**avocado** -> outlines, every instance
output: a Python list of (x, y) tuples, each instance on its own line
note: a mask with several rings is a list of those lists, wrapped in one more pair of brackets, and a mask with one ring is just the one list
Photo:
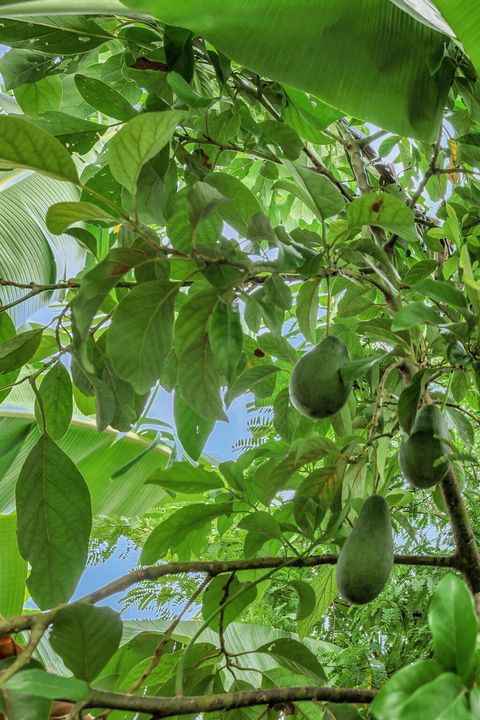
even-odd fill
[(450, 446), (441, 439), (436, 438), (435, 436), (449, 440), (449, 433), (442, 413), (438, 406), (431, 404), (426, 404), (418, 412), (411, 433), (402, 443), (399, 454), (399, 462), (401, 470), (406, 479), (415, 487), (421, 489), (430, 487), (440, 482), (445, 476), (449, 468), (449, 461), (445, 460), (436, 466), (435, 463), (438, 459), (451, 453)]
[(389, 579), (393, 565), (393, 537), (388, 506), (384, 497), (377, 495), (372, 495), (365, 500), (353, 529), (341, 549), (338, 559), (336, 573), (337, 585), (343, 597), (352, 603), (359, 605), (368, 603), (380, 594)]
[(352, 383), (344, 383), (339, 370), (349, 359), (348, 351), (344, 343), (338, 338), (334, 336), (326, 336), (314, 349), (302, 356), (293, 369), (291, 377), (289, 390), (291, 402), (298, 411), (304, 415), (313, 419), (329, 417), (339, 411), (347, 401), (352, 388)]

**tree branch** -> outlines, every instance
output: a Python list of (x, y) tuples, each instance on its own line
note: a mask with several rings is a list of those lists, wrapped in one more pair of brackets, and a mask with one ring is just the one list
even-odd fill
[(451, 466), (445, 478), (441, 483), (441, 488), (448, 511), (457, 549), (456, 567), (462, 570), (464, 576), (470, 586), (474, 596), (477, 612), (480, 616), (480, 555), (474, 534), (456, 478), (453, 468)]
[[(289, 558), (275, 557), (264, 557), (226, 561), (205, 561), (171, 562), (139, 569), (125, 575), (109, 583), (103, 587), (84, 596), (77, 601), (92, 604), (97, 603), (140, 582), (151, 581), (156, 581), (163, 577), (192, 573), (204, 573), (211, 577), (225, 573), (256, 569), (281, 569), (286, 566), (304, 568), (336, 564), (338, 556), (333, 554), (324, 554), (304, 557)], [(462, 561), (456, 556), (441, 556), (404, 555), (396, 554), (394, 560), (395, 564), (429, 567), (437, 567), (463, 569)], [(41, 614), (24, 615), (8, 619), (0, 622), (0, 634), (22, 631), (30, 628), (40, 617), (48, 623), (53, 621), (57, 608)]]
[(134, 696), (126, 694), (92, 690), (86, 707), (106, 708), (124, 710), (141, 713), (150, 713), (157, 717), (162, 717), (230, 710), (261, 705), (273, 706), (281, 703), (303, 701), (369, 704), (375, 697), (378, 691), (367, 689), (320, 687), (289, 687), (216, 694), (217, 695), (185, 696), (168, 698), (149, 696)]

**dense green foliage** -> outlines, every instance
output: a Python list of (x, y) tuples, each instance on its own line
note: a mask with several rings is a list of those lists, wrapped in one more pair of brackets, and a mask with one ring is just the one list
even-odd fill
[[(308, 719), (473, 720), (480, 718), (480, 659), (476, 647), (480, 584), (477, 448), (480, 407), (480, 115), (478, 8), (466, 0), (282, 0), (112, 0), (71, 2), (55, 0), (0, 1), (0, 43), (10, 48), (0, 59), (0, 442), (0, 710), (11, 720), (44, 720), (65, 700), (72, 719), (86, 712), (113, 720), (202, 714), (251, 720), (293, 714)], [(80, 599), (76, 590), (84, 569), (126, 548), (140, 553), (139, 568)], [(252, 417), (230, 453), (214, 459), (209, 450), (240, 402)], [(150, 611), (150, 620), (125, 621), (111, 606), (122, 609)], [(16, 658), (8, 649), (12, 632), (19, 643)]]

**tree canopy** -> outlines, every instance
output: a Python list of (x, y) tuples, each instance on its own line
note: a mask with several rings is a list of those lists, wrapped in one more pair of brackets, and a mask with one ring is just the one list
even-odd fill
[[(127, 720), (182, 716), (255, 720), (295, 715), (302, 720), (478, 720), (480, 716), (478, 628), (480, 605), (479, 504), (477, 458), (480, 416), (480, 6), (472, 0), (204, 0), (64, 0), (0, 1), (0, 76), (0, 540), (0, 713), (9, 720), (94, 717)], [(81, 597), (76, 587), (87, 567), (114, 556), (121, 544), (142, 554), (131, 571)], [(209, 449), (239, 401), (248, 409), (249, 422), (230, 452), (215, 458)], [(150, 611), (148, 620), (124, 620), (125, 609)]]

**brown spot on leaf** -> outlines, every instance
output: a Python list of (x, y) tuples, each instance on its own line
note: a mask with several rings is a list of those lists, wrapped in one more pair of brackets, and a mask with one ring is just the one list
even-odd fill
[(264, 358), (265, 356), (265, 352), (263, 352), (260, 348), (256, 347), (254, 351), (254, 355), (258, 358)]
[(378, 213), (382, 210), (384, 206), (384, 202), (383, 199), (377, 199), (373, 204), (371, 208), (373, 212)]

